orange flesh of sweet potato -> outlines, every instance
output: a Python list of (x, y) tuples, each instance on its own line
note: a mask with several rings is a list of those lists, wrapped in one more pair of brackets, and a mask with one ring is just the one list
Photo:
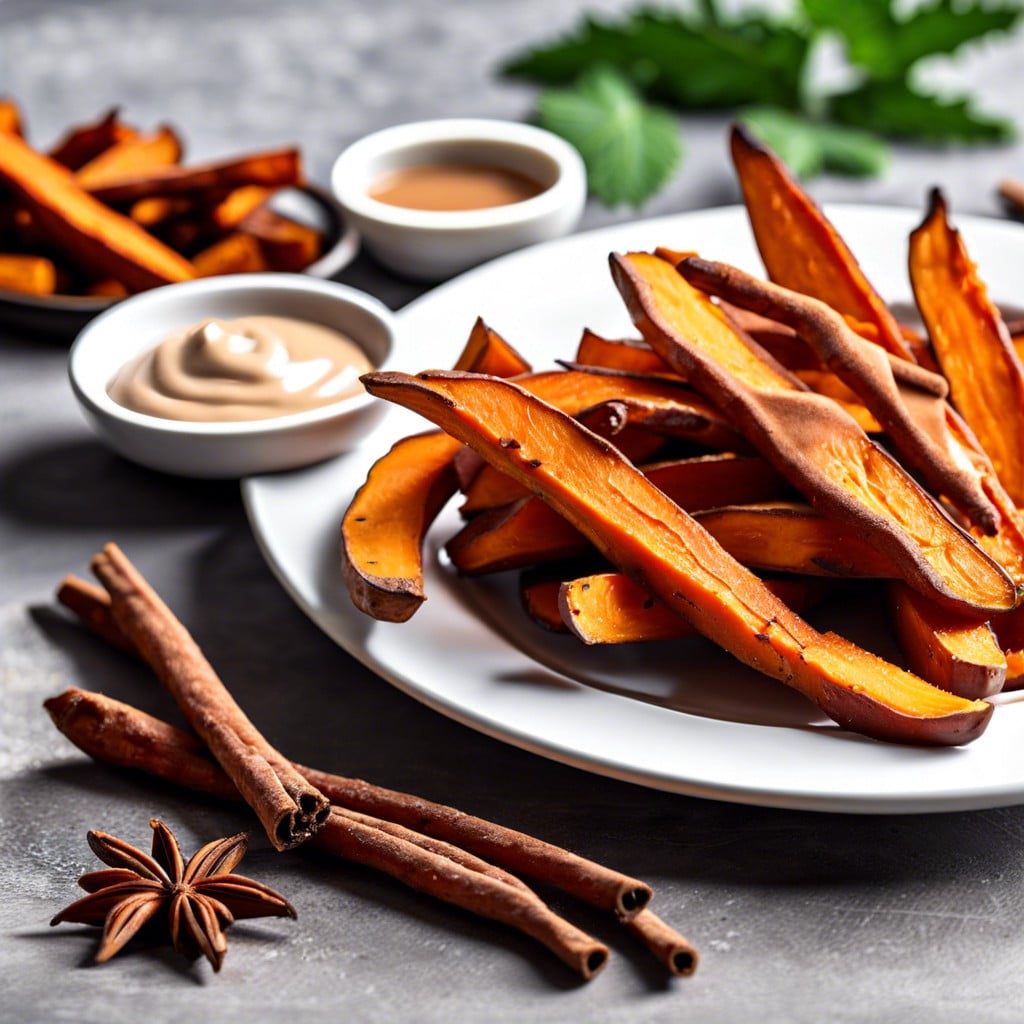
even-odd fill
[(158, 195), (176, 195), (202, 193), (218, 189), (231, 189), (242, 185), (255, 184), (270, 186), (298, 185), (302, 180), (301, 160), (297, 150), (291, 147), (187, 167), (174, 166), (124, 177), (91, 190), (95, 197), (107, 203), (131, 202), (144, 197)]
[[(1005, 572), (953, 523), (895, 461), (878, 447), (835, 403), (810, 392), (751, 386), (757, 378), (730, 373), (718, 356), (718, 339), (730, 326), (708, 297), (691, 286), (657, 255), (612, 256), (613, 275), (635, 323), (653, 348), (728, 416), (762, 455), (820, 511), (855, 531), (893, 563), (912, 586), (946, 606), (967, 615), (1013, 609), (1018, 591)], [(714, 334), (704, 326), (715, 323)]]
[[(836, 523), (803, 504), (775, 502), (717, 507), (689, 507), (679, 494), (670, 494), (679, 506), (689, 512), (732, 557), (747, 567), (771, 571), (840, 578), (892, 578), (899, 575), (891, 562)], [(485, 511), (468, 522), (448, 543), (446, 549), (454, 566), (467, 575), (479, 575), (584, 555), (591, 549), (582, 534), (537, 498), (522, 498), (510, 505)]]
[(130, 206), (129, 213), (130, 218), (147, 229), (157, 227), (172, 219), (193, 212), (195, 203), (193, 199), (186, 197), (148, 197), (137, 201)]
[[(431, 523), (458, 487), (454, 460), (462, 446), (443, 433), (429, 433), (402, 439), (371, 468), (368, 478), (346, 510), (341, 527), (341, 565), (353, 601), (364, 613), (386, 621), (406, 621), (426, 598), (423, 592), (422, 540)], [(456, 369), (471, 369), (495, 375), (530, 367), (500, 335), (478, 322), (485, 336), (475, 327), (456, 363)]]
[[(448, 542), (447, 551), (456, 567), (467, 573), (493, 572), (539, 563), (587, 552), (590, 545), (570, 524), (537, 498), (526, 497), (482, 511)], [(722, 501), (740, 503), (771, 500), (785, 493), (786, 485), (767, 463), (760, 459), (719, 455), (710, 457), (651, 464), (642, 470), (648, 478), (682, 508), (692, 511), (709, 508)], [(495, 469), (495, 477), (515, 482)]]
[(226, 274), (258, 272), (270, 269), (259, 243), (251, 236), (235, 231), (193, 256), (192, 262), (196, 276), (201, 277), (217, 276)]
[(43, 257), (19, 254), (0, 254), (0, 288), (36, 295), (49, 295), (54, 293), (56, 284), (56, 269), (52, 261)]
[(583, 366), (601, 367), (618, 370), (646, 373), (672, 373), (670, 369), (658, 355), (645, 344), (606, 339), (585, 328), (577, 349), (575, 362)]
[[(978, 474), (962, 457), (962, 453), (952, 451), (944, 413), (944, 401), (949, 388), (942, 377), (923, 368), (895, 359), (848, 328), (846, 320), (820, 301), (754, 277), (730, 265), (692, 258), (681, 261), (677, 269), (690, 283), (703, 290), (772, 317), (790, 327), (812, 347), (823, 364), (851, 388), (884, 429), (901, 459), (923, 478), (934, 493), (945, 497), (973, 523), (990, 534), (997, 529), (997, 514), (985, 493)], [(898, 365), (903, 387), (898, 385), (894, 364)], [(933, 409), (922, 407), (929, 399)]]
[(990, 626), (986, 623), (953, 615), (933, 605), (901, 583), (893, 582), (888, 587), (889, 609), (894, 630), (910, 670), (938, 687), (969, 699), (984, 698), (1000, 691), (1005, 681), (1007, 669), (1006, 660)]
[(213, 206), (209, 213), (210, 220), (219, 230), (229, 231), (234, 229), (250, 214), (267, 202), (274, 193), (275, 188), (259, 185), (244, 185), (233, 189)]
[(362, 611), (380, 620), (396, 622), (406, 621), (424, 601), (421, 546), (426, 530), (457, 486), (451, 462), (460, 443), (444, 433), (433, 432), (400, 439), (371, 469), (366, 482), (353, 498), (342, 522), (341, 564), (353, 603)]
[[(530, 492), (519, 482), (493, 466), (484, 463), (464, 490), (464, 501), (459, 510), (464, 519), (474, 516), (483, 511), (507, 505), (523, 497), (528, 497)], [(635, 464), (650, 462), (664, 445), (664, 438), (660, 435), (641, 429), (634, 429), (628, 425), (615, 434), (614, 443), (619, 452)], [(598, 422), (592, 426), (587, 417), (581, 415), (576, 417), (582, 424), (600, 435), (605, 425), (603, 414), (598, 418)]]
[(397, 373), (372, 373), (362, 377), (368, 392), (417, 411), (534, 490), (583, 533), (617, 567), (741, 661), (796, 688), (840, 724), (879, 738), (911, 743), (962, 744), (981, 734), (991, 714), (992, 706), (950, 695), (830, 634), (821, 635), (769, 591), (759, 579), (728, 556), (704, 530), (606, 442), (510, 382), (467, 374), (431, 372), (415, 376)]
[(138, 136), (117, 142), (75, 171), (75, 179), (82, 188), (92, 189), (130, 174), (144, 173), (159, 168), (175, 165), (181, 160), (182, 146), (180, 139), (171, 127), (163, 126), (150, 135)]
[(238, 226), (239, 231), (256, 239), (268, 264), (275, 270), (285, 272), (298, 272), (313, 263), (320, 255), (323, 243), (323, 236), (317, 229), (288, 218), (265, 206), (260, 206), (245, 217)]
[(890, 578), (898, 574), (893, 563), (834, 520), (827, 518), (806, 505), (787, 502), (764, 502), (754, 505), (736, 505), (707, 509), (695, 515), (698, 520), (731, 555), (746, 566), (766, 570), (846, 578), (850, 577)]
[(942, 196), (935, 190), (925, 222), (911, 234), (910, 269), (914, 293), (936, 357), (950, 385), (952, 399), (991, 460), (1000, 481), (1017, 506), (1024, 506), (1024, 366), (1017, 356), (997, 308), (989, 298), (959, 234), (949, 224)]
[[(732, 443), (743, 444), (742, 440), (703, 399), (680, 382), (651, 376), (628, 373), (592, 373), (582, 370), (537, 372), (518, 381), (524, 388), (570, 415), (577, 416), (606, 402), (623, 399), (649, 400), (663, 403), (662, 408), (680, 415), (676, 420), (677, 436), (710, 437), (720, 434)], [(512, 502), (526, 493), (523, 488), (492, 467), (484, 467), (468, 487), (461, 513), (465, 516)], [(649, 457), (662, 442), (643, 433), (628, 435), (622, 429), (623, 424), (613, 424), (617, 444), (630, 459)], [(600, 433), (605, 428), (606, 410), (595, 410), (598, 414), (593, 426)], [(690, 424), (690, 434), (683, 434), (685, 423)]]
[(530, 372), (533, 367), (500, 334), (487, 325), (479, 316), (474, 323), (465, 347), (455, 367), (469, 372), (487, 373), (504, 378), (514, 377)]
[[(557, 594), (557, 610), (570, 631), (588, 645), (644, 642), (693, 636), (696, 632), (690, 624), (621, 573), (608, 572), (582, 577), (562, 583)], [(828, 591), (812, 580), (779, 578), (764, 581), (766, 587), (798, 614), (821, 598)], [(546, 591), (541, 597), (547, 599)]]
[(91, 282), (86, 288), (86, 294), (93, 296), (120, 298), (127, 296), (128, 292), (126, 288), (121, 282), (111, 278), (104, 278), (99, 280)]
[(14, 101), (8, 98), (2, 98), (0, 102), (0, 131), (22, 136), (23, 132), (22, 120), (19, 107)]
[(565, 633), (569, 631), (562, 617), (559, 605), (559, 594), (563, 583), (558, 578), (537, 580), (522, 580), (520, 584), (520, 602), (527, 615), (537, 624), (549, 632)]
[(867, 279), (852, 253), (829, 221), (774, 154), (741, 128), (734, 127), (731, 134), (731, 151), (755, 239), (769, 277), (774, 281), (795, 291), (821, 300), (840, 313), (873, 327), (875, 341), (888, 351), (910, 362), (914, 358), (895, 318)]
[(587, 645), (627, 643), (678, 638), (697, 635), (692, 625), (622, 573), (602, 573), (567, 581), (562, 584), (557, 595), (559, 614), (569, 630)]
[(120, 120), (118, 108), (113, 108), (96, 121), (71, 128), (67, 133), (48, 153), (50, 158), (70, 170), (75, 171), (107, 149), (119, 142), (137, 135), (135, 130)]
[(29, 208), (36, 228), (92, 271), (108, 274), (122, 281), (130, 288), (139, 289), (191, 279), (195, 274), (189, 262), (168, 248), (132, 221), (100, 203), (78, 186), (70, 172), (52, 160), (36, 152), (14, 135), (0, 133), (0, 180), (10, 185)]

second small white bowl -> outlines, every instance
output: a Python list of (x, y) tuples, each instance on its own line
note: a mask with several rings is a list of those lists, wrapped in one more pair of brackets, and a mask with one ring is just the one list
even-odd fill
[[(400, 125), (366, 136), (346, 149), (334, 164), (331, 176), (332, 191), (358, 229), (368, 249), (384, 266), (408, 277), (428, 281), (439, 281), (506, 252), (567, 234), (579, 222), (586, 196), (586, 173), (580, 154), (564, 140), (542, 129), (521, 123), (476, 119), (447, 119)], [(450, 211), (427, 211), (394, 206), (371, 198), (371, 188), (388, 174), (411, 166), (440, 163), (469, 163), (514, 171), (539, 183), (544, 191), (523, 201), (485, 209)]]
[(246, 422), (183, 422), (136, 412), (112, 400), (107, 389), (116, 372), (131, 359), (158, 344), (173, 331), (212, 318), (232, 319), (252, 315), (284, 316), (314, 322), (341, 331), (363, 348), (374, 367), (386, 368), (396, 342), (391, 311), (369, 295), (340, 284), (294, 274), (261, 273), (214, 277), (152, 289), (125, 300), (86, 325), (71, 348), (68, 367), (72, 388), (89, 422), (110, 446), (129, 459), (155, 469), (186, 476), (231, 478), (295, 467), (319, 461), (352, 447), (374, 423), (384, 404), (363, 393), (308, 411)]

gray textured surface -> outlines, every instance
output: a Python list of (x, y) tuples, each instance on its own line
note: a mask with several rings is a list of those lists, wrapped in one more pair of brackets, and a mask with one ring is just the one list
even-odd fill
[[(323, 1020), (875, 1021), (1018, 1021), (1023, 1013), (1024, 944), (1018, 927), (1024, 904), (1024, 808), (920, 817), (851, 817), (752, 809), (665, 795), (587, 775), (496, 743), (433, 714), (376, 679), (329, 643), (292, 605), (261, 562), (233, 486), (178, 482), (128, 465), (104, 451), (81, 423), (64, 380), (64, 348), (14, 337), (0, 329), (0, 955), (4, 967), (0, 1020), (20, 1021)], [(652, 882), (661, 913), (699, 943), (704, 959), (696, 977), (672, 984), (599, 915), (558, 902), (576, 921), (613, 943), (614, 961), (592, 984), (580, 984), (548, 954), (516, 934), (429, 901), (372, 872), (294, 855), (277, 857), (258, 839), (242, 869), (284, 891), (300, 910), (298, 922), (259, 921), (233, 928), (223, 974), (181, 963), (167, 951), (142, 949), (101, 968), (87, 968), (96, 935), (78, 927), (46, 928), (49, 917), (75, 895), (74, 878), (95, 864), (83, 836), (93, 826), (143, 843), (154, 813), (175, 826), (186, 847), (246, 825), (245, 816), (88, 763), (53, 732), (39, 702), (70, 684), (100, 689), (167, 715), (167, 701), (140, 667), (106, 650), (55, 613), (51, 594), (64, 572), (83, 572), (90, 554), (108, 538), (127, 549), (198, 636), (251, 716), (277, 743), (301, 760), (434, 797), (568, 845)], [(490, 70), (502, 53), (572, 20), (579, 3), (505, 2), (358, 0), (279, 6), (268, 1), (36, 3), (0, 1), (0, 91), (22, 99), (38, 140), (117, 101), (139, 122), (169, 119), (182, 127), (197, 157), (294, 139), (303, 144), (313, 178), (324, 181), (332, 156), (347, 142), (375, 126), (437, 115), (525, 116), (531, 90), (493, 82)], [(874, 184), (822, 181), (814, 189), (822, 197), (918, 203), (926, 183), (943, 182), (960, 211), (994, 212), (994, 181), (1024, 167), (1022, 147), (968, 153), (900, 151), (890, 175)], [(689, 118), (687, 168), (648, 213), (734, 201), (718, 119)], [(976, 84), (993, 109), (1020, 110), (1024, 40), (975, 54), (944, 75)], [(398, 306), (416, 293), (362, 260), (343, 276)], [(586, 221), (594, 226), (624, 215), (592, 207)]]

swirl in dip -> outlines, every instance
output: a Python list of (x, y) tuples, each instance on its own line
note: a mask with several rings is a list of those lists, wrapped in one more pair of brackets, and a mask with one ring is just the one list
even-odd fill
[(344, 334), (323, 325), (286, 317), (255, 315), (228, 321), (213, 319), (177, 331), (151, 349), (122, 366), (107, 388), (112, 399), (130, 410), (166, 419), (196, 422), (227, 422), (256, 420), (283, 416), (325, 406), (362, 392), (359, 375), (374, 369), (363, 350)]

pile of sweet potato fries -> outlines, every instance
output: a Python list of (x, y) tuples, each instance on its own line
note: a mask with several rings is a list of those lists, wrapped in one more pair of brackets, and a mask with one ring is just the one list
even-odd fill
[[(608, 340), (587, 332), (565, 370), (535, 373), (499, 336), (479, 321), (453, 372), (373, 373), (364, 378), (369, 392), (419, 412), (444, 431), (404, 438), (376, 462), (343, 518), (342, 564), (354, 604), (377, 619), (403, 622), (423, 601), (421, 539), (443, 505), (461, 489), (466, 524), (447, 544), (450, 561), (465, 574), (521, 568), (523, 605), (545, 628), (571, 631), (587, 643), (623, 643), (701, 633), (754, 668), (802, 692), (840, 725), (877, 738), (909, 743), (962, 744), (980, 735), (994, 710), (985, 697), (1024, 684), (1024, 369), (1014, 344), (937, 192), (910, 243), (910, 274), (925, 334), (898, 323), (834, 228), (771, 152), (736, 128), (731, 150), (769, 281), (682, 251), (611, 255), (611, 274), (643, 340)], [(878, 577), (910, 672), (829, 633), (821, 634), (797, 614), (845, 577)]]
[(124, 122), (115, 109), (91, 123), (73, 126), (47, 153), (33, 148), (24, 138), (21, 112), (12, 100), (0, 100), (0, 288), (39, 296), (70, 294), (117, 297), (153, 286), (219, 274), (265, 270), (300, 271), (316, 260), (324, 243), (320, 231), (276, 212), (269, 204), (278, 189), (302, 184), (300, 152), (291, 147), (187, 166), (182, 164), (183, 144), (177, 132), (164, 125), (147, 134)]

